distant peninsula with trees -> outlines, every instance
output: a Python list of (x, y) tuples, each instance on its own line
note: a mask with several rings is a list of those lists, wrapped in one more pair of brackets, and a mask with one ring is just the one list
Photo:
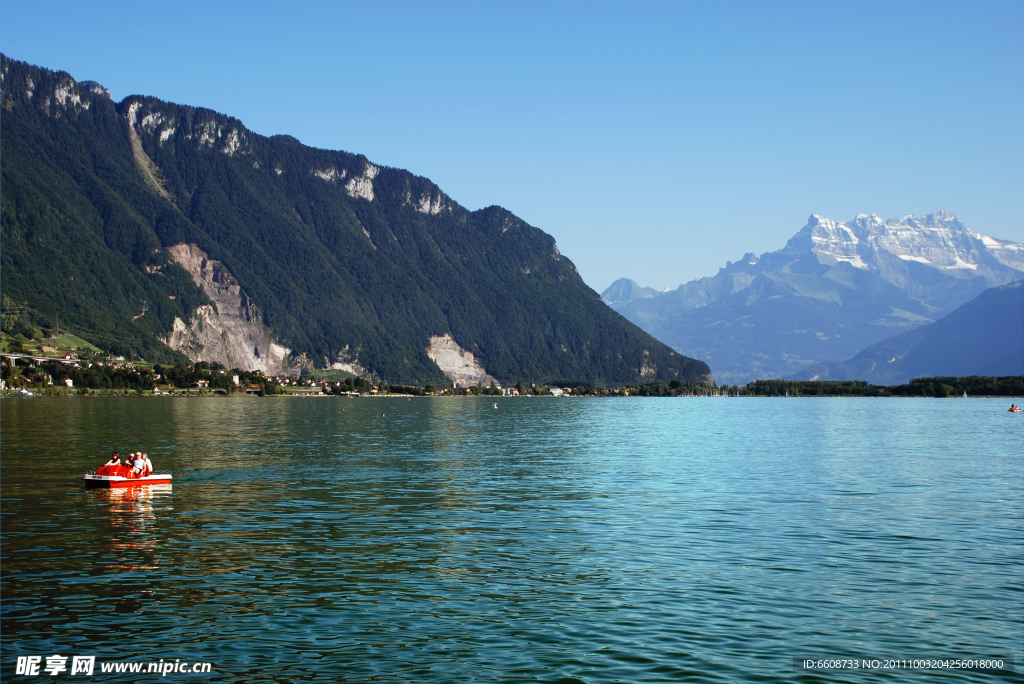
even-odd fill
[(871, 384), (861, 381), (817, 381), (759, 380), (749, 383), (741, 388), (721, 388), (726, 391), (740, 396), (841, 397), (927, 397), (974, 396), (1024, 396), (1024, 376), (968, 376), (964, 377), (931, 377), (911, 379), (909, 383), (889, 386)]

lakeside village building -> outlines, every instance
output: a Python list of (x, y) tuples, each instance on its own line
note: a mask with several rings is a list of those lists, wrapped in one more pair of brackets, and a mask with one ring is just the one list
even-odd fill
[[(45, 345), (41, 347), (42, 354), (38, 355), (4, 352), (0, 352), (0, 364), (5, 364), (14, 369), (20, 360), (25, 365), (34, 366), (48, 362), (54, 362), (69, 366), (82, 367), (82, 362), (77, 353), (73, 351), (59, 356), (49, 356), (45, 354), (58, 353), (56, 349)], [(126, 362), (123, 356), (108, 356), (106, 362), (98, 361), (94, 363), (90, 362), (86, 367), (99, 366), (107, 366), (114, 369), (120, 369), (135, 370), (135, 364), (131, 362)], [(69, 388), (74, 388), (74, 381), (70, 378), (66, 378), (62, 382)], [(0, 379), (0, 390), (9, 389), (6, 381)], [(53, 380), (50, 374), (45, 374), (47, 385), (53, 385)]]
[[(43, 354), (36, 355), (32, 354), (4, 352), (0, 353), (0, 363), (8, 364), (13, 369), (19, 362), (24, 365), (35, 366), (48, 362), (55, 362), (70, 366), (89, 368), (95, 365), (112, 369), (137, 370), (136, 364), (120, 356), (107, 355), (103, 361), (84, 361), (74, 351), (60, 355), (57, 349), (45, 346), (41, 348)], [(285, 375), (275, 375), (265, 377), (280, 386), (288, 388), (289, 393), (312, 395), (326, 395), (332, 387), (338, 388), (342, 383), (310, 378), (297, 378)], [(259, 384), (254, 384), (244, 387), (239, 374), (231, 374), (231, 380), (234, 385), (246, 393), (255, 393), (259, 391)], [(505, 397), (519, 397), (521, 392), (515, 387), (502, 387), (499, 383), (493, 386)], [(349, 391), (340, 394), (354, 396), (379, 394), (380, 390), (376, 384), (367, 392)], [(548, 392), (554, 396), (569, 396), (572, 392), (571, 388), (551, 387)], [(165, 393), (170, 387), (159, 382), (163, 379), (160, 374), (155, 374), (154, 379), (159, 383), (155, 393)], [(195, 386), (200, 390), (209, 390), (210, 380), (198, 379)], [(70, 378), (66, 378), (62, 382), (69, 388), (74, 388), (74, 381)], [(448, 389), (439, 387), (433, 394), (442, 395)], [(0, 381), (0, 389), (10, 389), (5, 381)], [(53, 384), (52, 378), (46, 374), (48, 386)], [(461, 389), (453, 381), (451, 389)]]

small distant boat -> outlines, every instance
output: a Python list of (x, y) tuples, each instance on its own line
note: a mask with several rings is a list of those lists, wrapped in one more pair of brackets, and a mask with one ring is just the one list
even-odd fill
[(83, 482), (86, 488), (120, 488), (172, 484), (172, 473), (165, 471), (157, 471), (145, 476), (139, 476), (132, 473), (130, 469), (123, 466), (102, 466), (93, 471), (85, 473), (83, 477)]
[(495, 409), (499, 409), (498, 404), (495, 400), (493, 403), (492, 401), (492, 408)]
[(1015, 406), (1010, 406), (1012, 407), (1007, 410), (1010, 412), (1020, 412), (1023, 410), (1019, 407)]

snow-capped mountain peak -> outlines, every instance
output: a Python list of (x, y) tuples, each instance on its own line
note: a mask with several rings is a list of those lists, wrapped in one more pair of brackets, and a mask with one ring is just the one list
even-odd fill
[(976, 271), (980, 268), (995, 267), (997, 263), (1024, 272), (1024, 244), (1000, 240), (968, 230), (950, 211), (939, 211), (920, 218), (910, 214), (900, 219), (883, 220), (876, 215), (861, 214), (846, 223), (813, 214), (807, 224), (789, 243), (789, 250), (805, 251), (809, 248), (822, 264), (834, 264), (844, 261), (860, 269), (886, 271), (892, 256), (907, 262), (914, 262), (945, 271), (966, 270)]
[(684, 354), (707, 359), (718, 381), (743, 383), (755, 378), (785, 377), (819, 361), (849, 357), (893, 334), (935, 321), (990, 288), (1024, 279), (1024, 245), (970, 231), (951, 212), (941, 211), (919, 217), (912, 215), (885, 220), (875, 214), (861, 214), (844, 222), (813, 214), (783, 249), (729, 262), (714, 276), (692, 280), (663, 297), (608, 302), (630, 320)]

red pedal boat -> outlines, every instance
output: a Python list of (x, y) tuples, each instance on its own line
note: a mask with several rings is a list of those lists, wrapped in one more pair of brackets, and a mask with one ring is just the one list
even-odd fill
[(130, 468), (123, 466), (100, 466), (93, 472), (87, 472), (83, 477), (83, 482), (87, 488), (121, 488), (154, 485), (165, 485), (173, 483), (171, 473), (164, 471), (157, 471), (144, 476), (133, 473)]

